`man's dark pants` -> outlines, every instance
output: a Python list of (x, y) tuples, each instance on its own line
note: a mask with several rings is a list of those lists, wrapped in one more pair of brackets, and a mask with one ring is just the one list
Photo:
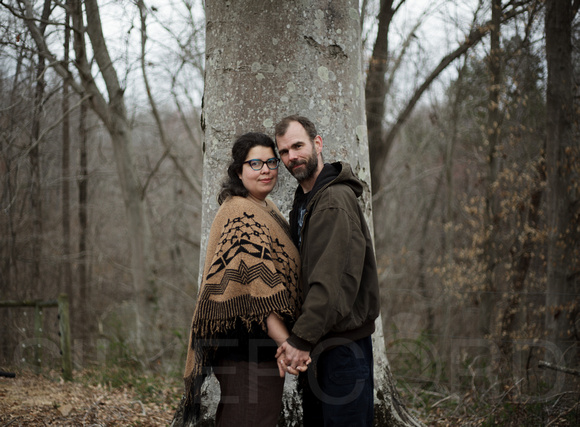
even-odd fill
[[(359, 340), (347, 342), (340, 340), (341, 344), (323, 352), (317, 356), (315, 348), (313, 355), (315, 369), (310, 369), (305, 373), (301, 375), (301, 383), (303, 390), (303, 399), (304, 427), (357, 426), (373, 426), (374, 407), (373, 394), (373, 367), (372, 340), (370, 336)], [(327, 344), (332, 344), (332, 340), (327, 340)]]

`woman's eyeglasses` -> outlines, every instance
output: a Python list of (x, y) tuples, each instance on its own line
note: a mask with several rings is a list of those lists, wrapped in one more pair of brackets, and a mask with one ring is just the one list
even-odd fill
[(247, 161), (243, 162), (244, 163), (248, 163), (251, 168), (256, 171), (260, 171), (263, 167), (264, 163), (267, 165), (268, 169), (273, 170), (277, 169), (279, 166), (280, 159), (275, 157), (269, 159), (265, 161), (258, 159), (251, 159)]

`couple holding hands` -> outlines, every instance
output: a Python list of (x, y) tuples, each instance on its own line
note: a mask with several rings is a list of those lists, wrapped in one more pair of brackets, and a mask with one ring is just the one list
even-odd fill
[[(373, 362), (371, 338), (380, 309), (377, 272), (371, 236), (357, 198), (362, 194), (363, 186), (346, 163), (325, 164), (322, 157), (323, 140), (310, 120), (301, 116), (287, 116), (275, 126), (275, 142), (263, 133), (247, 133), (237, 139), (232, 148), (232, 158), (218, 198), (220, 206), (210, 231), (202, 280), (193, 318), (185, 371), (184, 426), (200, 419), (201, 387), (206, 376), (212, 371), (220, 384), (221, 396), (215, 417), (217, 426), (276, 426), (282, 407), (282, 397), (286, 373), (298, 376), (298, 387), (302, 398), (304, 426), (373, 426)], [(299, 183), (288, 222), (268, 196), (276, 184), (280, 160)]]

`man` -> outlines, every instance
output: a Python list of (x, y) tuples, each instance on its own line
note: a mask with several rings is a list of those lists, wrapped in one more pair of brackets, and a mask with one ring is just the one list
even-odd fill
[(299, 183), (290, 215), (290, 225), (293, 238), (300, 250), (304, 296), (302, 311), (288, 339), (279, 347), (277, 355), (280, 369), (296, 375), (299, 367), (303, 369), (311, 354), (313, 362), (307, 373), (301, 374), (300, 382), (303, 392), (304, 426), (373, 426), (373, 363), (371, 338), (380, 309), (377, 271), (371, 236), (357, 199), (362, 193), (363, 187), (347, 163), (324, 164), (322, 155), (323, 141), (311, 120), (301, 116), (289, 116), (280, 121), (275, 128), (276, 141), (281, 159), (286, 167)]

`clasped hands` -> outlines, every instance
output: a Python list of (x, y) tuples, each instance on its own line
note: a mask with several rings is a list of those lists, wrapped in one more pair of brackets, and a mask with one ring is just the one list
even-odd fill
[(286, 372), (296, 376), (300, 372), (304, 372), (308, 369), (308, 365), (312, 362), (308, 351), (299, 350), (291, 345), (286, 341), (278, 347), (276, 355), (277, 363), (280, 375), (280, 377), (284, 377)]

